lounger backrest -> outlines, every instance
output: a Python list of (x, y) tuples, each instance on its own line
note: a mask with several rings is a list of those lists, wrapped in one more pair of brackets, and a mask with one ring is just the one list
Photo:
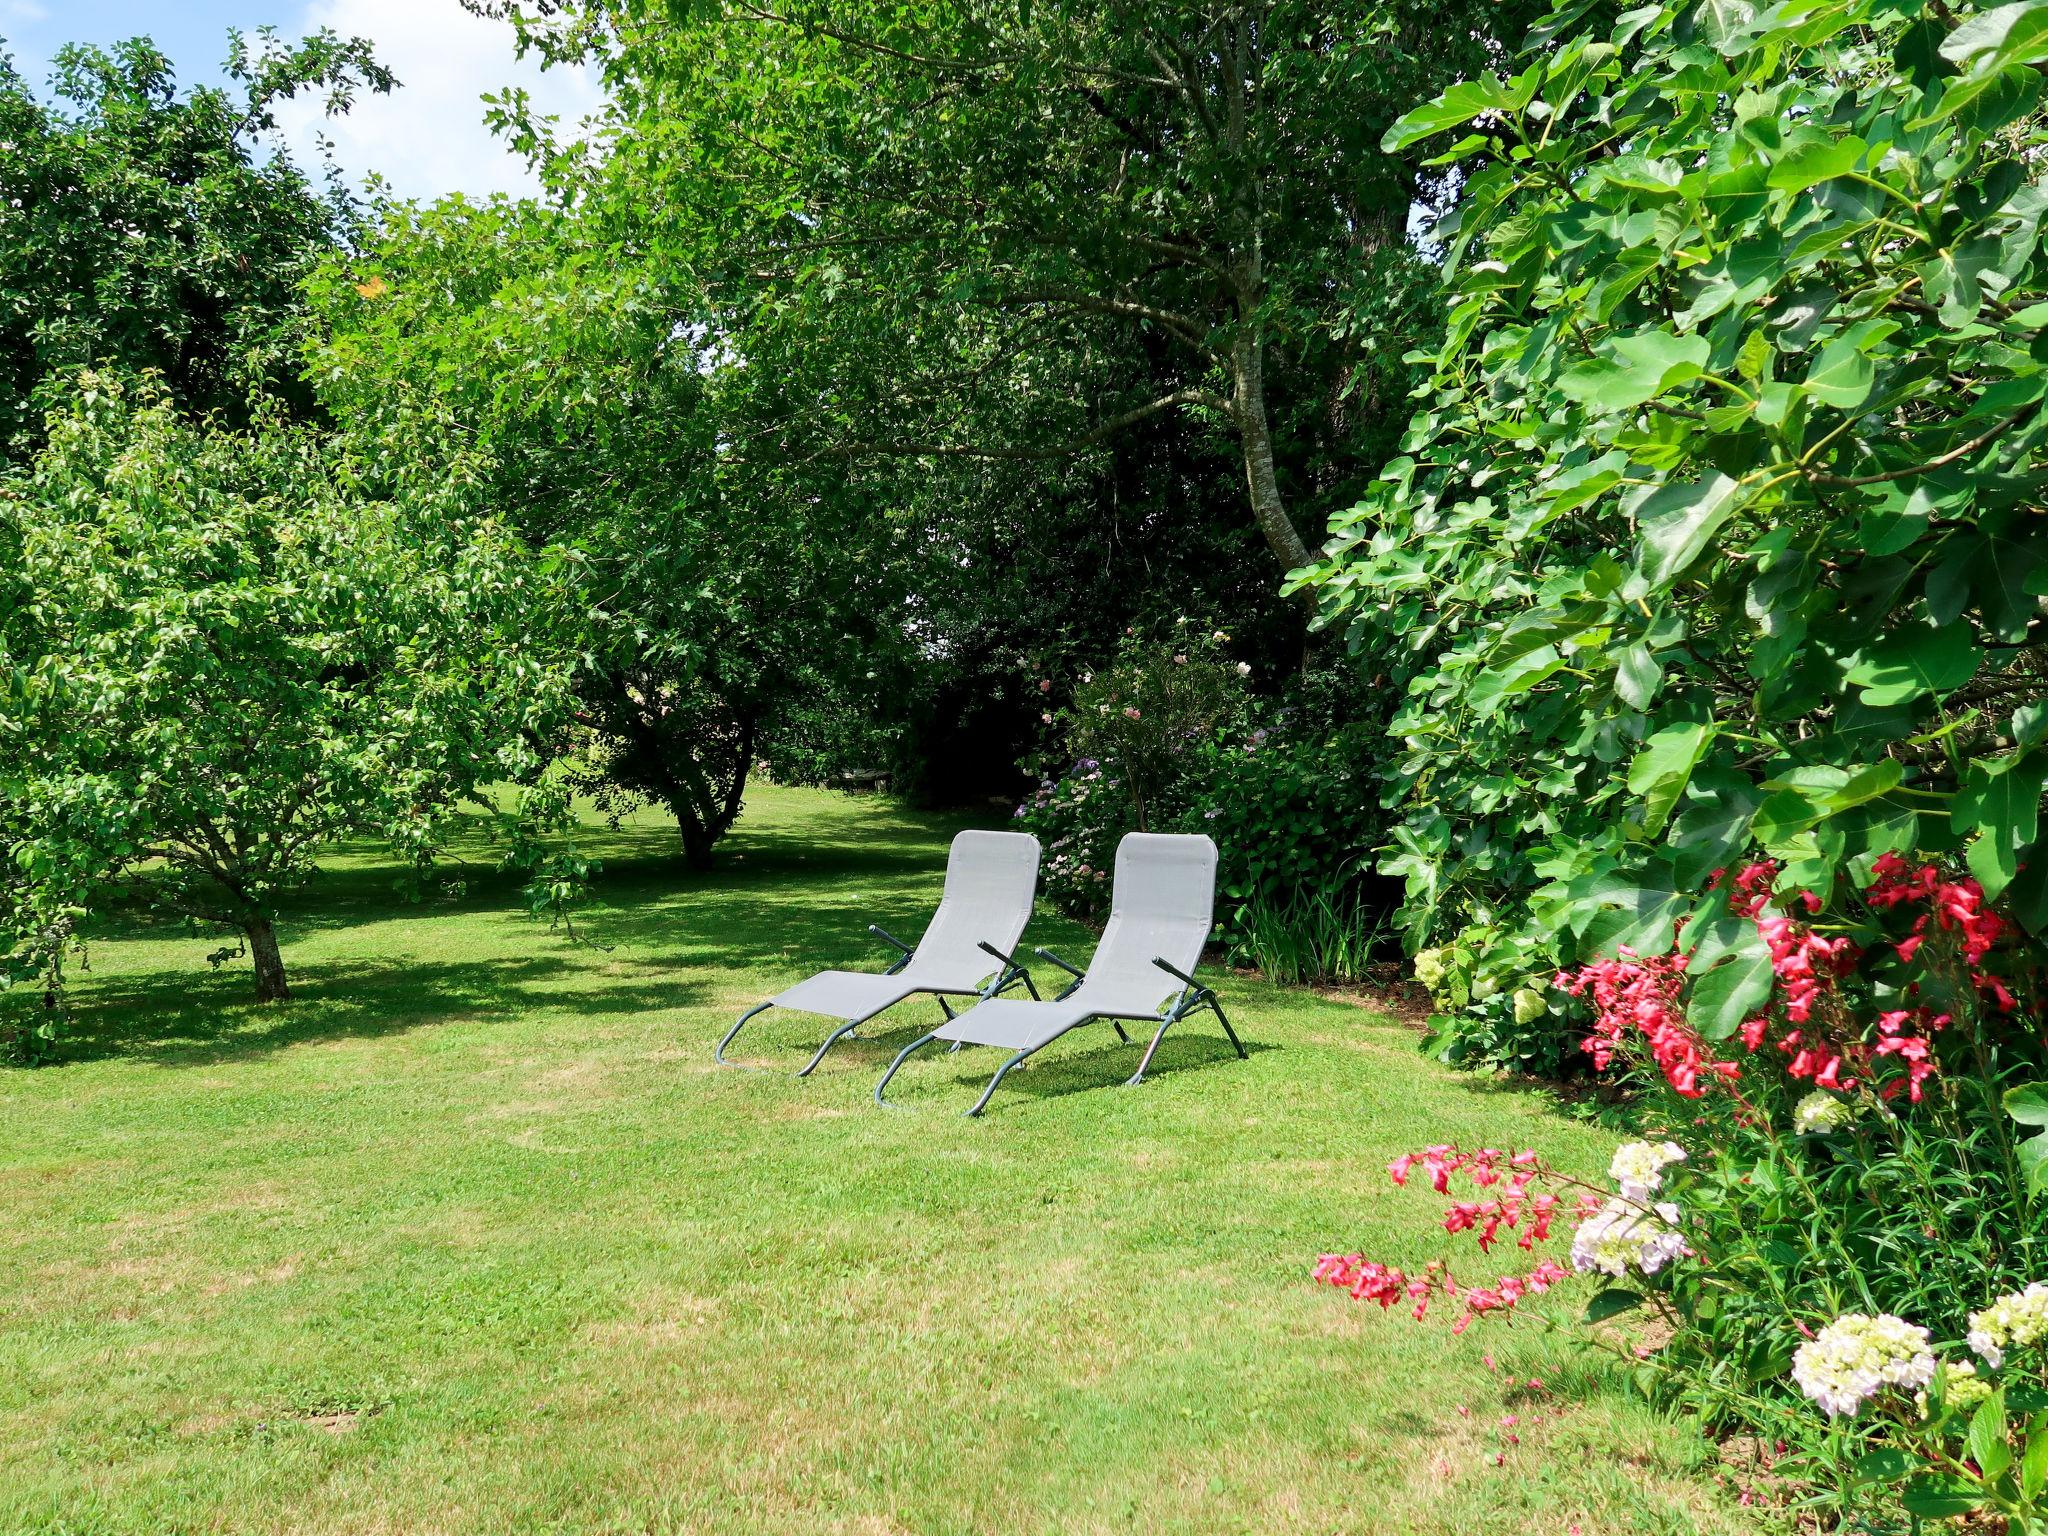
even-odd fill
[(959, 833), (951, 845), (942, 900), (905, 970), (930, 984), (971, 988), (1000, 965), (978, 946), (983, 941), (1012, 953), (1032, 913), (1041, 848), (1036, 838), (1022, 833), (972, 830)]
[(1104, 1011), (1136, 1013), (1151, 1012), (1181, 985), (1152, 962), (1157, 956), (1193, 974), (1212, 928), (1217, 849), (1208, 836), (1130, 833), (1118, 845), (1111, 914), (1076, 998)]

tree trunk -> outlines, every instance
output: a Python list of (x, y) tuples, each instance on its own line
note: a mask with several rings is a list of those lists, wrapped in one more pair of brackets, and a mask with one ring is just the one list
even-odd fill
[(677, 809), (677, 816), (686, 866), (694, 872), (709, 872), (713, 867), (713, 852), (715, 838), (694, 815)]
[(1288, 571), (1308, 564), (1312, 558), (1285, 510), (1275, 471), (1272, 441), (1264, 397), (1262, 346), (1251, 319), (1241, 319), (1232, 348), (1233, 408), (1240, 434), (1254, 519), (1274, 552)]
[(243, 925), (254, 967), (257, 999), (264, 1002), (286, 1001), (291, 996), (280, 948), (272, 922), (266, 918), (256, 918)]

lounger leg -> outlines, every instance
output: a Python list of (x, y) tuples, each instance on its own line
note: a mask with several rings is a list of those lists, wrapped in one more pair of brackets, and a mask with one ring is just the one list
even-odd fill
[(812, 1073), (832, 1046), (875, 1015), (871, 1014), (848, 1022), (830, 1034), (817, 1050), (807, 1065), (798, 1071), (797, 1076), (806, 1077)]
[(729, 1046), (745, 1024), (756, 1015), (775, 1005), (771, 1002), (760, 1005), (744, 1014), (726, 1034), (714, 1052), (714, 1061), (721, 1065), (741, 1067), (745, 1064), (726, 1061), (722, 1052)]
[(980, 1115), (1002, 1079), (1007, 1072), (1024, 1060), (1031, 1052), (1027, 1049), (1016, 1052), (1000, 1066), (973, 1107), (965, 1113), (969, 1117), (975, 1117)]
[(1177, 1005), (1167, 1011), (1147, 1047), (1135, 1072), (1126, 1082), (1126, 1086), (1136, 1086), (1142, 1082), (1146, 1071), (1168, 1027), (1181, 1016)]
[(1122, 1043), (1129, 1043), (1129, 1036), (1120, 1022), (1113, 1019), (1109, 1021)]
[(883, 1091), (893, 1076), (910, 1055), (936, 1038), (936, 1032), (931, 1032), (913, 1041), (902, 1050), (891, 1064), (877, 1084), (874, 1093), (875, 1101), (884, 1107), (897, 1108), (904, 1107), (890, 1104), (885, 1098)]
[(1248, 1059), (1248, 1053), (1232, 1027), (1218, 999), (1211, 993), (1205, 999), (1206, 1003), (1216, 1014), (1230, 1042), (1241, 1059)]

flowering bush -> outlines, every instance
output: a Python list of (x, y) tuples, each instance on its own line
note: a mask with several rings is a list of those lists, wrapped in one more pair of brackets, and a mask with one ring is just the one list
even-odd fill
[[(1648, 1305), (1662, 1325), (1638, 1363), (1647, 1386), (1721, 1427), (1749, 1429), (1790, 1444), (1794, 1463), (1843, 1507), (1897, 1483), (1907, 1511), (1923, 1515), (1983, 1508), (2022, 1523), (2047, 1516), (2048, 1419), (2040, 1367), (2048, 1333), (2047, 1155), (2027, 1129), (2048, 1125), (2048, 1065), (2032, 951), (1974, 881), (1931, 860), (1876, 857), (1852, 896), (1834, 911), (1767, 859), (1709, 877), (1719, 903), (1659, 953), (1618, 952), (1559, 973), (1556, 990), (1591, 1010), (1579, 1047), (1600, 1070), (1637, 1085), (1636, 1112), (1661, 1133), (1618, 1150), (1605, 1187), (1568, 1176), (1536, 1154), (1434, 1147), (1393, 1160), (1396, 1184), (1421, 1167), (1440, 1194), (1466, 1180), (1482, 1198), (1454, 1201), (1443, 1219), (1448, 1233), (1475, 1232), (1484, 1252), (1510, 1230), (1526, 1252), (1554, 1240), (1567, 1255), (1485, 1285), (1465, 1284), (1441, 1257), (1412, 1274), (1356, 1254), (1321, 1259), (1315, 1277), (1420, 1315), (1440, 1296), (1459, 1303), (1458, 1329), (1576, 1276), (1600, 1280), (1584, 1315), (1595, 1325)], [(1605, 1328), (1593, 1336), (1635, 1358), (1637, 1350)]]

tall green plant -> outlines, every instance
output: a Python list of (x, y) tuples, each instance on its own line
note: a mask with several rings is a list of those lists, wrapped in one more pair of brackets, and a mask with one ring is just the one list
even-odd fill
[(1572, 0), (1539, 25), (1511, 72), (1461, 83), (1396, 124), (1387, 146), (1427, 145), (1464, 183), (1443, 238), (1450, 325), (1399, 458), (1300, 580), (1319, 593), (1324, 618), (1407, 690), (1392, 788), (1401, 813), (1387, 867), (1407, 880), (1406, 930), (1418, 945), (1502, 917), (1537, 941), (1510, 954), (1522, 980), (1593, 952), (1662, 951), (1690, 913), (1693, 1022), (1712, 1039), (1730, 1034), (1768, 985), (1757, 942), (1718, 919), (1709, 874), (1758, 848), (1829, 906), (1888, 850), (1953, 851), (2034, 935), (2048, 928), (2048, 869), (2039, 817), (2048, 763), (2042, 400), (2048, 397), (2048, 266), (2041, 247), (2048, 6), (1862, 1), (1647, 3), (1620, 14)]
[(357, 491), (360, 469), (311, 432), (266, 424), (247, 433), (205, 432), (182, 423), (172, 404), (87, 375), (31, 469), (0, 479), (0, 807), (10, 886), (0, 887), (0, 944), (34, 975), (60, 961), (68, 903), (122, 886), (188, 920), (238, 933), (254, 968), (257, 997), (281, 1001), (290, 991), (274, 919), (280, 897), (310, 877), (323, 847), (343, 836), (381, 836), (417, 869), (430, 859), (458, 799), (490, 783), (533, 778), (559, 725), (559, 660), (551, 655), (530, 569), (515, 544), (471, 508), (461, 479), (373, 502)]

